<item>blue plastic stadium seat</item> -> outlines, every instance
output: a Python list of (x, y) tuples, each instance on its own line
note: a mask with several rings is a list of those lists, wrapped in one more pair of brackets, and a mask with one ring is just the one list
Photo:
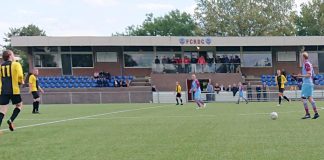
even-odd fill
[(324, 81), (320, 81), (320, 85), (323, 86), (324, 85)]
[(97, 87), (97, 83), (91, 83), (91, 87)]
[(84, 83), (80, 83), (79, 87), (81, 88), (85, 88), (85, 84)]
[(73, 88), (73, 84), (71, 83), (69, 83), (68, 86), (68, 88)]
[(109, 82), (108, 87), (114, 87), (114, 83), (110, 83)]
[(72, 86), (75, 88), (79, 88), (79, 85), (80, 84), (76, 83)]

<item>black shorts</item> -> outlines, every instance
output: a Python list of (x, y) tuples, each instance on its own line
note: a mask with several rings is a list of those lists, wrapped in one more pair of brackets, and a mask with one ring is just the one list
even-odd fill
[(40, 97), (39, 94), (39, 92), (37, 91), (33, 91), (31, 92), (34, 99), (36, 99)]
[(177, 93), (176, 96), (178, 98), (182, 97), (181, 96), (181, 93)]
[(286, 88), (279, 88), (279, 93), (284, 93), (285, 89)]
[(22, 101), (21, 95), (0, 95), (0, 105), (8, 105), (11, 99), (12, 104), (15, 105), (21, 103)]

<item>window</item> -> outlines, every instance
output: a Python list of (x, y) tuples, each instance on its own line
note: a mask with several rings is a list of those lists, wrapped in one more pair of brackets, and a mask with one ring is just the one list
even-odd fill
[(263, 52), (244, 52), (242, 57), (243, 61), (242, 63), (242, 67), (272, 67), (272, 56), (271, 52), (266, 52), (267, 51)]
[(146, 68), (150, 68), (152, 67), (153, 57), (153, 53), (151, 52), (124, 52), (124, 57), (125, 67), (131, 67)]
[(287, 61), (286, 62), (288, 61), (295, 62), (297, 58), (296, 52), (292, 51), (283, 51), (281, 52), (277, 52), (277, 60), (278, 62), (283, 61), (283, 62)]
[(92, 54), (71, 54), (72, 56), (72, 67), (93, 67), (93, 59)]
[(61, 67), (61, 59), (59, 54), (35, 54), (34, 59), (34, 66), (37, 67), (49, 67), (49, 68), (53, 67), (53, 68), (57, 67)]
[(96, 54), (96, 58), (97, 62), (117, 62), (117, 52), (97, 52)]

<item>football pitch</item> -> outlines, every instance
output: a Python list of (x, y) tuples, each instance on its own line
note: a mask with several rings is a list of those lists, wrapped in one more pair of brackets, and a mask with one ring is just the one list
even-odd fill
[[(26, 106), (15, 122), (17, 129), (13, 132), (6, 131), (8, 125), (4, 122), (1, 128), (4, 132), (0, 137), (0, 160), (7, 160), (127, 160), (238, 160), (301, 160), (310, 159), (315, 160), (324, 159), (324, 115), (321, 107), (324, 106), (324, 102), (318, 102), (319, 112), (323, 116), (316, 120), (303, 120), (299, 119), (304, 115), (303, 107), (300, 102), (285, 103), (280, 107), (276, 107), (276, 103), (261, 103), (238, 104), (230, 103), (211, 103), (204, 109), (197, 110), (192, 102), (180, 107), (173, 104), (138, 104), (58, 105), (43, 105), (40, 110), (42, 114), (36, 115), (31, 115), (31, 106)], [(269, 112), (277, 111), (280, 119), (270, 120)], [(8, 112), (11, 114), (12, 109)]]

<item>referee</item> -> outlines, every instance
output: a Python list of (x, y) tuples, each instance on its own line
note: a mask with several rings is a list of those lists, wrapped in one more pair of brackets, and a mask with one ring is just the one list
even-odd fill
[(13, 123), (19, 114), (23, 106), (22, 105), (22, 99), (20, 93), (20, 84), (24, 84), (23, 77), (23, 71), (20, 63), (15, 61), (15, 57), (13, 51), (9, 50), (7, 50), (2, 53), (2, 57), (4, 61), (1, 65), (0, 72), (0, 106), (1, 104), (0, 111), (0, 127), (2, 123), (2, 121), (8, 110), (8, 105), (10, 101), (11, 101), (14, 106), (15, 104), (15, 107), (11, 116), (7, 123), (9, 126), (10, 131), (14, 131), (14, 125)]
[(33, 98), (33, 109), (32, 113), (35, 114), (39, 114), (39, 109), (40, 97), (39, 92), (44, 93), (43, 89), (39, 86), (38, 82), (38, 78), (37, 77), (39, 73), (38, 69), (34, 69), (32, 74), (29, 77), (29, 92), (32, 94)]
[(275, 79), (279, 90), (278, 98), (279, 96), (279, 102), (277, 106), (280, 106), (281, 105), (282, 97), (288, 101), (289, 103), (290, 101), (284, 94), (285, 88), (285, 84), (287, 81), (287, 80), (284, 74), (282, 74), (281, 70), (277, 70), (277, 75)]
[(181, 103), (182, 106), (183, 104), (183, 102), (181, 96), (181, 86), (179, 82), (176, 82), (176, 100), (177, 104), (175, 105), (179, 105), (179, 99)]

